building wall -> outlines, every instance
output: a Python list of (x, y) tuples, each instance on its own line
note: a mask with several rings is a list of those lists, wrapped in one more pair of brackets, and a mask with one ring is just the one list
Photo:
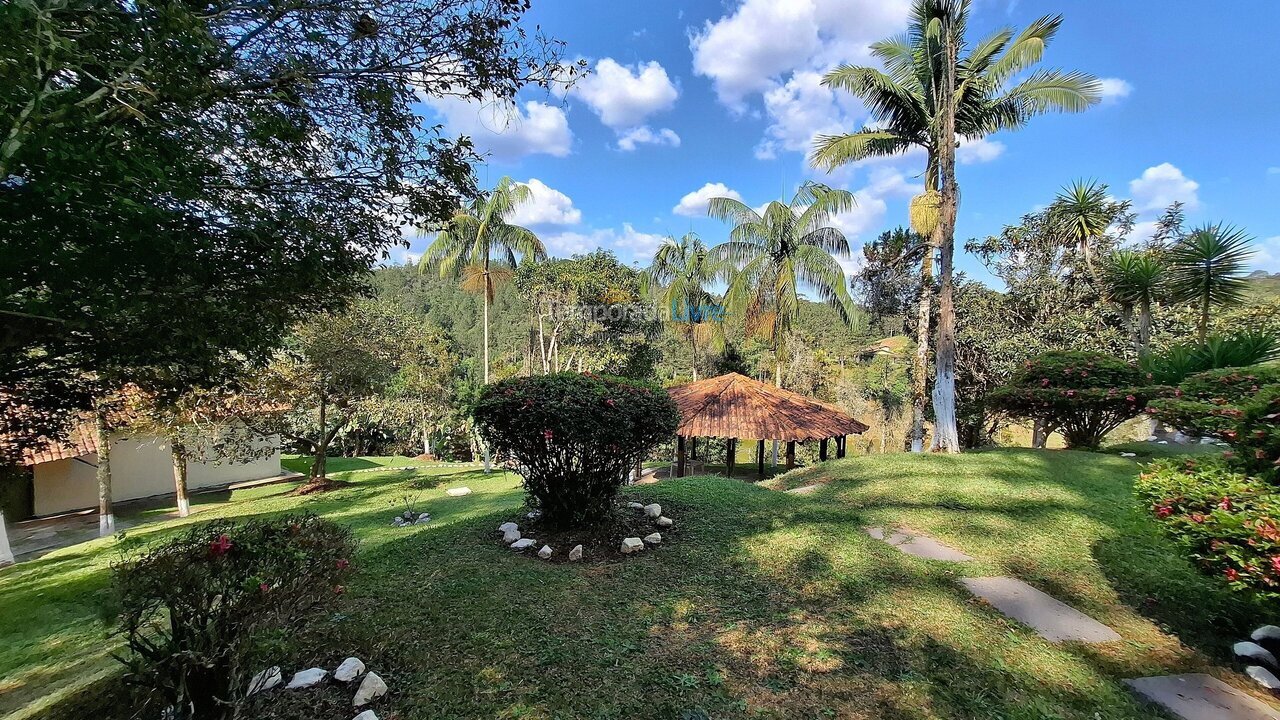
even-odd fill
[[(113, 438), (111, 456), (113, 500), (117, 502), (174, 493), (172, 461), (168, 442), (162, 438), (121, 434)], [(91, 454), (75, 459), (67, 459), (36, 465), (34, 469), (34, 511), (37, 516), (54, 514), (95, 507), (99, 504), (96, 475), (97, 455)], [(259, 447), (271, 448), (271, 454), (247, 463), (188, 463), (188, 487), (191, 491), (238, 482), (274, 477), (281, 474), (279, 443), (278, 436), (261, 439)]]

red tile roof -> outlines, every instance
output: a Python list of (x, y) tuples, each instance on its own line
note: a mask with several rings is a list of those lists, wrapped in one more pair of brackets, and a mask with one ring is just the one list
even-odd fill
[(711, 437), (799, 441), (836, 437), (866, 432), (868, 426), (854, 419), (838, 407), (735, 373), (668, 388), (668, 392), (679, 408), (682, 419), (677, 434), (688, 437)]
[(96, 453), (98, 449), (95, 429), (93, 423), (81, 422), (70, 429), (67, 438), (62, 441), (46, 440), (44, 444), (24, 449), (19, 462), (20, 465), (29, 466), (82, 456)]

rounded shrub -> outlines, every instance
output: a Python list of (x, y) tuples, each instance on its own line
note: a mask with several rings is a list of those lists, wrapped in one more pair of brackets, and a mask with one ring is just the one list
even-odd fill
[(1143, 412), (1150, 400), (1170, 391), (1166, 388), (1151, 385), (1149, 376), (1133, 365), (1105, 353), (1086, 351), (1056, 351), (1043, 354), (1026, 362), (1006, 384), (993, 391), (988, 397), (988, 404), (1012, 416), (1042, 421), (1047, 430), (1061, 432), (1069, 448), (1096, 449), (1105, 435), (1129, 419)]
[(1169, 425), (1194, 434), (1219, 436), (1233, 447), (1227, 457), (1235, 467), (1273, 481), (1280, 477), (1280, 394), (1280, 369), (1270, 365), (1210, 371), (1191, 376), (1182, 382), (1172, 396), (1153, 401), (1152, 406), (1159, 418)]
[(114, 565), (113, 572), (120, 613), (119, 631), (129, 651), (122, 659), (129, 669), (128, 680), (140, 694), (135, 709), (149, 709), (152, 716), (166, 715), (177, 719), (234, 717), (246, 693), (256, 643), (297, 626), (340, 595), (357, 544), (351, 532), (344, 527), (308, 514), (238, 523), (227, 519), (197, 526), (174, 539)]
[(614, 500), (629, 471), (656, 445), (672, 436), (679, 424), (679, 414), (668, 394), (657, 386), (625, 379), (587, 374), (563, 373), (508, 379), (486, 387), (472, 411), (483, 439), (496, 451), (513, 459), (532, 506), (542, 511), (542, 522), (554, 527), (567, 527), (600, 522), (612, 512)]

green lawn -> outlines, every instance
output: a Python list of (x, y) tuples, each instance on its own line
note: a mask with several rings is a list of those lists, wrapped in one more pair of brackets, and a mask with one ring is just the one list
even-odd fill
[[(332, 668), (346, 654), (357, 654), (387, 679), (393, 691), (378, 708), (379, 715), (403, 718), (677, 718), (698, 707), (714, 718), (1159, 718), (1130, 698), (1122, 677), (1207, 669), (1246, 689), (1241, 677), (1213, 667), (1236, 637), (1263, 614), (1192, 570), (1135, 507), (1129, 493), (1138, 463), (1113, 456), (1062, 451), (1003, 450), (956, 457), (900, 454), (845, 459), (779, 476), (763, 486), (718, 477), (669, 480), (628, 491), (634, 498), (661, 502), (678, 525), (669, 545), (614, 564), (552, 565), (512, 553), (496, 542), (495, 526), (514, 515), (521, 498), (515, 477), (437, 471), (356, 473), (347, 477), (355, 486), (322, 496), (282, 497), (279, 487), (257, 489), (202, 511), (201, 516), (276, 512), (303, 506), (355, 527), (364, 544), (343, 612), (316, 620), (280, 660), (287, 671), (314, 664)], [(99, 647), (105, 626), (97, 615), (113, 540), (71, 548), (0, 573), (0, 632), (9, 642), (0, 649), (0, 712), (32, 717), (28, 704), (48, 705), (112, 666)], [(957, 584), (959, 566), (913, 559), (867, 537), (860, 527), (895, 522), (932, 534), (980, 559), (962, 569), (967, 574), (1011, 574), (1032, 583), (1115, 628), (1125, 640), (1101, 646), (1052, 645), (972, 599)], [(422, 484), (421, 505), (437, 519), (431, 526), (401, 530), (387, 526), (392, 506)], [(95, 716), (96, 695), (89, 693), (54, 716)], [(825, 487), (806, 497), (774, 491), (814, 483)], [(457, 480), (477, 491), (460, 499), (442, 495)], [(350, 700), (332, 716), (346, 720)], [(288, 698), (275, 711), (289, 717)]]

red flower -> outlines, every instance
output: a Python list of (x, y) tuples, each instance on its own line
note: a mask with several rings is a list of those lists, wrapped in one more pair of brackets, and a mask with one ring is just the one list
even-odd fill
[(1280, 573), (1280, 555), (1274, 556), (1270, 560), (1272, 568), (1274, 572)]
[(232, 543), (228, 535), (222, 533), (218, 538), (210, 544), (210, 555), (217, 557), (224, 555), (232, 549)]
[(1198, 523), (1203, 523), (1206, 519), (1206, 515), (1199, 513), (1192, 513), (1189, 517), (1193, 522)]
[(614, 400), (610, 398), (609, 398), (604, 401), (607, 406), (613, 408), (611, 407), (615, 407), (616, 404)]
[(1065, 393), (1067, 397), (1073, 397), (1077, 394), (1075, 390), (1069, 390)]
[(1228, 497), (1223, 497), (1221, 501), (1218, 503), (1218, 507), (1223, 510), (1229, 512), (1233, 510), (1233, 505), (1231, 499)]
[(544, 439), (549, 442), (553, 439), (553, 433), (550, 429), (546, 429), (543, 433)]
[(336, 561), (336, 567), (340, 570), (344, 570), (348, 568), (350, 564), (348, 559), (343, 558)]
[(260, 592), (265, 593), (263, 594), (270, 592), (271, 589), (268, 583), (262, 582), (259, 586)]
[(1131, 403), (1136, 402), (1136, 397), (1130, 394), (1126, 396), (1126, 400)]
[(1239, 577), (1239, 573), (1233, 568), (1227, 568), (1224, 572), (1225, 577), (1229, 582), (1233, 582), (1237, 581)]
[(341, 585), (335, 585), (333, 588), (333, 592), (336, 594), (341, 594), (345, 593), (345, 586)]
[(1161, 518), (1165, 518), (1170, 516), (1174, 510), (1170, 506), (1166, 505), (1161, 505), (1156, 508), (1156, 515)]
[(1181, 389), (1175, 389), (1175, 397), (1182, 397), (1183, 393)]
[(1050, 382), (1048, 378), (1042, 378), (1041, 383), (1041, 387), (1045, 387), (1049, 386)]

